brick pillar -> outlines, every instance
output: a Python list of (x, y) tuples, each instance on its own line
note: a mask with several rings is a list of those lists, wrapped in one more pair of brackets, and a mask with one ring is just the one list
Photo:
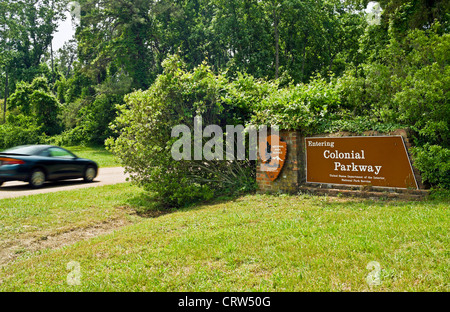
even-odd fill
[(259, 192), (264, 193), (297, 193), (299, 186), (305, 178), (304, 171), (305, 173), (302, 149), (303, 148), (302, 139), (298, 131), (293, 131), (281, 130), (280, 135), (281, 141), (287, 142), (287, 157), (283, 168), (278, 178), (273, 182), (268, 178), (266, 173), (260, 170), (260, 159), (258, 156), (257, 173), (256, 178)]

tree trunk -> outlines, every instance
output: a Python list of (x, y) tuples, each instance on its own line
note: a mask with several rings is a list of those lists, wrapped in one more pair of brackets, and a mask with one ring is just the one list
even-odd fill
[(333, 54), (335, 55), (332, 55), (329, 66), (329, 72), (332, 72), (332, 67), (334, 63), (335, 58), (337, 55), (338, 54)]
[(71, 72), (71, 68), (74, 61), (75, 56), (76, 55), (72, 54), (68, 65), (66, 76), (66, 78), (69, 78), (69, 76)]
[(302, 59), (301, 74), (301, 78), (304, 83), (304, 73), (306, 58), (306, 49), (307, 41), (307, 37), (305, 37), (303, 48)]
[(274, 22), (275, 42), (275, 79), (278, 79), (279, 77), (279, 39), (278, 20), (278, 15), (276, 9), (274, 11)]
[(8, 77), (8, 67), (5, 67), (5, 78), (6, 76), (5, 83), (4, 101), (3, 106), (3, 123), (7, 122), (6, 121), (6, 112), (7, 108), (8, 90), (8, 82), (9, 84)]
[(51, 41), (50, 46), (51, 62), (52, 79), (53, 81), (54, 73), (54, 61), (53, 48), (53, 44)]

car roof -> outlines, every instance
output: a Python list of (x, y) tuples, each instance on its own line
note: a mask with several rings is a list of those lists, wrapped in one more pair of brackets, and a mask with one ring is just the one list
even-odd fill
[(0, 153), (9, 153), (29, 155), (34, 155), (46, 149), (53, 147), (57, 147), (58, 146), (46, 145), (21, 145), (23, 146), (19, 146), (8, 149), (1, 152)]

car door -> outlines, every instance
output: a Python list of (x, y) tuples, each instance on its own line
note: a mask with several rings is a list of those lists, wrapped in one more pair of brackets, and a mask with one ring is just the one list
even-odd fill
[(48, 149), (49, 156), (51, 157), (53, 165), (52, 164), (54, 175), (54, 179), (62, 179), (77, 178), (82, 176), (81, 169), (77, 160), (77, 157), (73, 154), (66, 150), (58, 147), (52, 147)]
[(39, 159), (38, 164), (44, 167), (47, 173), (47, 179), (50, 180), (54, 180), (58, 179), (59, 171), (58, 173), (59, 167), (59, 165), (57, 161), (52, 157), (51, 157), (48, 149), (46, 149), (38, 153), (36, 156), (40, 158)]

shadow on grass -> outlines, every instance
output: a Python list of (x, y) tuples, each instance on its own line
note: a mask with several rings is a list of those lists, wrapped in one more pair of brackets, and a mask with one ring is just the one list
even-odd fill
[[(17, 181), (5, 182), (5, 183), (0, 190), (0, 192), (15, 192), (13, 193), (22, 192), (26, 192), (35, 191), (37, 192), (41, 190), (65, 187), (81, 185), (88, 185), (85, 181), (78, 179), (71, 180), (48, 181), (39, 189), (34, 189), (30, 187), (29, 183), (25, 182)], [(90, 185), (94, 185), (100, 182), (95, 180), (89, 184)]]
[(128, 199), (127, 202), (128, 206), (131, 210), (135, 211), (138, 216), (144, 218), (157, 218), (161, 216), (175, 212), (177, 210), (162, 207), (156, 199), (151, 194), (147, 193), (140, 193), (140, 194)]
[(422, 201), (413, 201), (397, 199), (386, 199), (382, 198), (372, 199), (357, 197), (348, 197), (305, 194), (290, 195), (282, 194), (257, 194), (254, 192), (248, 192), (250, 193), (225, 195), (219, 196), (207, 201), (198, 201), (178, 208), (163, 206), (151, 193), (142, 193), (127, 200), (128, 208), (133, 210), (139, 217), (146, 218), (156, 218), (177, 212), (207, 209), (209, 206), (234, 202), (245, 196), (250, 195), (261, 196), (267, 201), (275, 203), (279, 200), (284, 202), (285, 206), (290, 200), (299, 201), (308, 200), (310, 204), (319, 208), (334, 208), (338, 209), (342, 208), (363, 210), (369, 207), (385, 208), (386, 206), (395, 207), (405, 207), (410, 208), (426, 206), (430, 208), (436, 207), (444, 203), (448, 203), (448, 197), (442, 198), (432, 198)]
[(225, 203), (234, 201), (238, 198), (246, 194), (227, 195), (223, 195), (207, 201), (200, 201), (194, 202), (178, 208), (172, 207), (163, 206), (152, 194), (148, 193), (142, 193), (132, 198), (128, 199), (127, 203), (129, 208), (136, 212), (139, 217), (146, 218), (157, 218), (169, 214), (182, 211), (198, 210), (203, 209), (207, 206), (217, 204)]

